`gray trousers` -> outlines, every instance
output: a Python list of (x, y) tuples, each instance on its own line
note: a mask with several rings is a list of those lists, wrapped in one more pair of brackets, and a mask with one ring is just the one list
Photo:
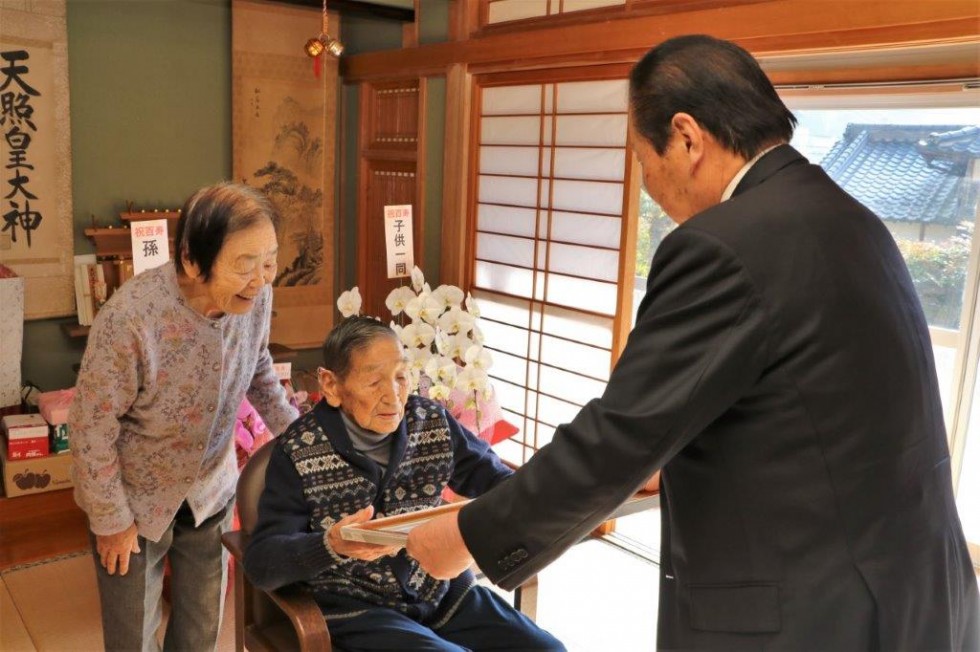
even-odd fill
[(139, 537), (140, 554), (131, 555), (128, 573), (124, 576), (108, 574), (100, 563), (93, 534), (91, 538), (101, 601), (105, 650), (115, 652), (155, 652), (161, 649), (155, 636), (162, 619), (162, 596), (165, 562), (169, 557), (171, 573), (170, 579), (171, 609), (162, 650), (177, 652), (202, 652), (216, 649), (223, 610), (227, 576), (228, 556), (220, 541), (221, 534), (230, 529), (234, 501), (195, 528), (193, 514), (186, 502), (182, 504), (175, 517), (158, 543)]

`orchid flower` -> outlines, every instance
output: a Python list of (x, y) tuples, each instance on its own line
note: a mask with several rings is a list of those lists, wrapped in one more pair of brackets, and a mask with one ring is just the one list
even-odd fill
[(435, 383), (442, 383), (451, 386), (455, 384), (457, 373), (457, 366), (453, 360), (449, 358), (441, 356), (432, 356), (426, 363), (424, 367), (424, 373)]
[(444, 310), (455, 308), (458, 309), (464, 299), (464, 295), (461, 289), (455, 286), (449, 285), (440, 285), (432, 294), (433, 299), (439, 302)]
[(405, 309), (405, 313), (414, 321), (422, 321), (431, 325), (435, 325), (439, 316), (444, 309), (442, 305), (428, 293), (423, 293), (407, 302)]
[(362, 299), (358, 287), (354, 286), (351, 290), (343, 292), (337, 300), (337, 308), (345, 319), (359, 314), (362, 304)]
[(417, 392), (420, 384), (420, 379), (421, 373), (419, 370), (412, 368), (408, 368), (407, 372), (409, 380), (409, 391), (413, 393)]
[(435, 384), (429, 388), (428, 393), (430, 399), (439, 402), (447, 402), (450, 397), (452, 390), (449, 386), (441, 384)]
[(411, 347), (405, 348), (405, 361), (407, 368), (421, 373), (433, 357), (428, 347), (421, 348)]
[(404, 310), (409, 301), (416, 297), (415, 293), (407, 286), (401, 286), (392, 290), (388, 295), (385, 301), (386, 306), (393, 316), (396, 316)]
[(389, 328), (393, 331), (398, 339), (401, 340), (402, 327), (392, 320), (389, 324)]
[(454, 336), (448, 336), (447, 341), (446, 350), (442, 352), (445, 356), (454, 360), (462, 360), (465, 352), (472, 343), (465, 335), (458, 334)]
[(481, 315), (478, 305), (476, 301), (469, 292), (468, 294), (467, 292), (464, 304), (466, 311), (472, 315), (475, 319), (480, 317)]
[(411, 280), (413, 289), (417, 293), (421, 291), (423, 287), (424, 281), (424, 274), (416, 264), (413, 268), (411, 275)]
[(471, 328), (469, 335), (470, 340), (475, 344), (479, 344), (480, 345), (484, 344), (485, 339), (482, 330), (474, 323)]
[(401, 335), (401, 340), (404, 345), (410, 348), (429, 347), (435, 338), (436, 330), (431, 326), (423, 322), (414, 322), (402, 328)]
[(484, 391), (487, 387), (489, 383), (489, 378), (485, 371), (471, 367), (467, 367), (457, 375), (456, 384), (456, 389), (466, 392), (471, 392)]
[(447, 355), (446, 353), (450, 347), (452, 342), (452, 337), (447, 333), (441, 329), (438, 329), (436, 333), (435, 346), (438, 353), (442, 355)]
[(463, 358), (468, 368), (474, 368), (486, 371), (492, 366), (492, 359), (489, 353), (484, 349), (482, 345), (474, 344), (467, 349)]
[(475, 318), (470, 314), (457, 306), (450, 309), (443, 314), (438, 319), (438, 326), (443, 330), (451, 334), (466, 333), (471, 329), (475, 322)]

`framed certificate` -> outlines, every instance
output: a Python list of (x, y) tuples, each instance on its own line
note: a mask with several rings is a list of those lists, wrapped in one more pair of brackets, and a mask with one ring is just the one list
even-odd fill
[[(374, 519), (365, 523), (350, 525), (341, 528), (341, 536), (346, 540), (392, 546), (402, 546), (406, 544), (409, 532), (415, 527), (441, 515), (458, 511), (470, 501), (468, 499), (437, 507), (404, 514)], [(659, 506), (659, 494), (654, 492), (639, 492), (626, 501), (610, 515), (609, 519), (622, 517)]]

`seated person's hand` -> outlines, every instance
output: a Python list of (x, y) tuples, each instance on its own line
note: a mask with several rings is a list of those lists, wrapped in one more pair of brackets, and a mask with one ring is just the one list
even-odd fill
[(642, 488), (643, 491), (654, 492), (659, 491), (660, 483), (660, 471), (656, 471), (645, 484)]
[(374, 514), (374, 508), (370, 505), (338, 521), (328, 530), (326, 535), (327, 543), (339, 556), (350, 557), (365, 561), (373, 561), (383, 556), (397, 554), (400, 548), (399, 546), (389, 546), (344, 540), (341, 535), (341, 530), (343, 526), (370, 521)]

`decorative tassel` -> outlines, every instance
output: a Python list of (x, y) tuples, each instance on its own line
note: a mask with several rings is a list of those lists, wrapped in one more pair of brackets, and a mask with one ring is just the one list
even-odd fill
[(315, 78), (319, 79), (321, 75), (322, 59), (322, 54), (313, 58), (313, 67)]

